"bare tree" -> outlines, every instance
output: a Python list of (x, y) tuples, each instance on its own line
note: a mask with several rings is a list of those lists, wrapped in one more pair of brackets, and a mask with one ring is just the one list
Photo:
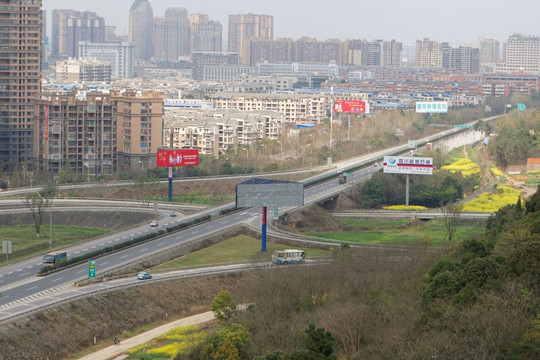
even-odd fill
[(46, 209), (50, 206), (52, 202), (52, 198), (45, 197), (37, 192), (33, 192), (35, 193), (30, 193), (25, 196), (24, 202), (31, 212), (34, 223), (36, 236), (39, 237), (44, 213)]
[(458, 203), (449, 203), (444, 206), (440, 208), (441, 213), (446, 232), (446, 238), (451, 244), (455, 234), (460, 217), (462, 211), (463, 205)]

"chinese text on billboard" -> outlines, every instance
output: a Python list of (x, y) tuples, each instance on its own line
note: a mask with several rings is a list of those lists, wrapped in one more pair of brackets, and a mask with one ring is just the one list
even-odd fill
[(157, 167), (189, 166), (195, 166), (199, 164), (199, 154), (198, 150), (194, 149), (182, 149), (178, 150), (159, 150), (157, 153)]

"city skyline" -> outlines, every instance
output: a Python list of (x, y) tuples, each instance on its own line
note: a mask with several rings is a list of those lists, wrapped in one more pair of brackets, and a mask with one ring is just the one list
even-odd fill
[[(412, 0), (408, 2), (397, 0), (382, 0), (377, 2), (359, 1), (353, 3), (343, 0), (334, 0), (331, 7), (313, 6), (313, 2), (301, 0), (295, 2), (280, 0), (266, 3), (243, 0), (203, 0), (193, 3), (169, 0), (149, 0), (155, 16), (163, 16), (167, 7), (185, 7), (190, 14), (199, 13), (209, 14), (210, 19), (220, 21), (223, 26), (225, 39), (229, 15), (249, 13), (271, 15), (275, 17), (274, 38), (286, 37), (297, 39), (306, 36), (322, 40), (336, 38), (341, 40), (352, 39), (395, 39), (409, 46), (426, 37), (439, 42), (447, 41), (454, 45), (470, 44), (477, 45), (479, 39), (492, 38), (502, 42), (515, 33), (526, 35), (540, 35), (540, 26), (536, 25), (536, 14), (540, 12), (540, 2), (531, 2), (527, 0), (514, 0), (509, 7), (508, 2), (500, 0), (489, 1), (483, 0), (474, 2), (463, 0), (456, 0), (446, 8), (434, 7), (432, 2), (425, 0)], [(49, 16), (53, 9), (66, 9), (94, 11), (106, 19), (106, 24), (116, 26), (118, 34), (129, 34), (129, 10), (134, 0), (75, 2), (71, 0), (43, 0), (43, 9), (47, 10)]]

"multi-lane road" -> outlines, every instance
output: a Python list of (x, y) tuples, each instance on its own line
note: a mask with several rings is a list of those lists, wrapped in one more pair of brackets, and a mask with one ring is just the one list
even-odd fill
[[(144, 260), (144, 258), (201, 238), (217, 233), (236, 226), (248, 224), (261, 216), (261, 209), (251, 208), (224, 216), (217, 216), (220, 210), (234, 206), (233, 202), (216, 208), (208, 209), (182, 219), (165, 217), (160, 220), (160, 225), (157, 229), (144, 225), (67, 248), (68, 256), (72, 257), (112, 245), (154, 231), (185, 221), (208, 214), (212, 215), (212, 220), (176, 233), (165, 235), (155, 240), (101, 257), (97, 260), (97, 272), (105, 272), (126, 263), (135, 263)], [(88, 277), (88, 266), (86, 262), (43, 277), (36, 276), (42, 264), (40, 256), (0, 267), (0, 321), (47, 304), (54, 300), (66, 299), (67, 291), (74, 293), (74, 283)], [(325, 168), (322, 173), (303, 180), (306, 182), (336, 174), (340, 169), (352, 173), (346, 184), (339, 184), (337, 177), (305, 189), (305, 205), (311, 204), (331, 197), (369, 176), (379, 169), (372, 165), (374, 161), (379, 161), (386, 155), (409, 151), (406, 144), (367, 155), (347, 160)], [(432, 141), (442, 135), (438, 134), (418, 141)], [(280, 215), (294, 208), (279, 209)], [(448, 130), (443, 135), (449, 135), (458, 130)], [(353, 171), (348, 169), (359, 168)]]

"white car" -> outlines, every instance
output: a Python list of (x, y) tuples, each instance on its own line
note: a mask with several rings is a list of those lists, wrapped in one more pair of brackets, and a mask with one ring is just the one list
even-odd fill
[(150, 226), (153, 227), (157, 227), (159, 225), (157, 221), (155, 220), (151, 222)]

